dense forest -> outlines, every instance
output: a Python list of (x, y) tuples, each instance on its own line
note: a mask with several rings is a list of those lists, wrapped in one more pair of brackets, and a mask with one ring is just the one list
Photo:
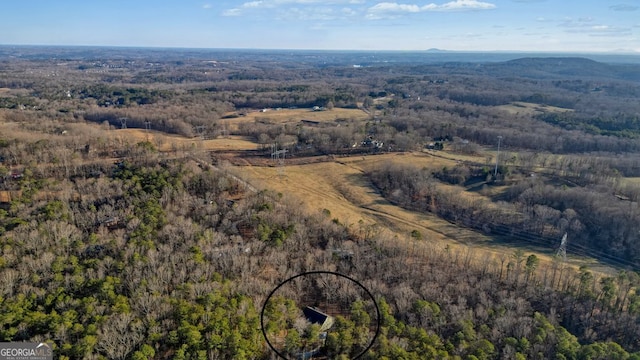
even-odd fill
[[(17, 54), (3, 48), (0, 65), (0, 341), (52, 341), (56, 358), (161, 359), (277, 359), (264, 336), (271, 337), (289, 359), (313, 348), (320, 349), (316, 358), (416, 359), (640, 359), (640, 258), (638, 164), (640, 66), (567, 58), (523, 59), (488, 63), (427, 61), (411, 55), (406, 61), (353, 64), (359, 55), (258, 53), (125, 51), (38, 49)], [(415, 230), (403, 239), (375, 224), (344, 224), (324, 208), (308, 213), (281, 193), (255, 187), (232, 173), (223, 155), (194, 145), (168, 146), (149, 139), (150, 130), (186, 139), (216, 139), (231, 135), (250, 139), (258, 148), (239, 155), (245, 163), (269, 157), (270, 146), (277, 143), (292, 159), (312, 159), (426, 151), (435, 156), (456, 156), (456, 166), (437, 169), (387, 162), (363, 175), (380, 194), (397, 206), (435, 215), (458, 226), (514, 245), (506, 254), (478, 257), (474, 245), (432, 243)], [(331, 291), (306, 293), (300, 283), (270, 299), (269, 294), (287, 279), (314, 270), (336, 272), (357, 280), (373, 295), (375, 306), (335, 282)], [(554, 251), (565, 232), (571, 239), (566, 253), (593, 258), (612, 266), (608, 274), (566, 264), (560, 256), (549, 262), (519, 245), (533, 245)], [(360, 110), (366, 117), (276, 124), (268, 111), (314, 107), (325, 115), (343, 109)], [(300, 310), (311, 299), (335, 314), (335, 322), (320, 343), (318, 327), (303, 321)], [(115, 128), (146, 129), (146, 139), (117, 137)], [(56, 59), (38, 54), (59, 51)], [(260, 110), (254, 121), (241, 121)], [(498, 140), (502, 151), (493, 158)]]

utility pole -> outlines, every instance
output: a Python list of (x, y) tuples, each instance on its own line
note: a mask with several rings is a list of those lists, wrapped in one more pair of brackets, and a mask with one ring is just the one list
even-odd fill
[(496, 161), (494, 173), (494, 178), (498, 179), (497, 178), (498, 164), (499, 161), (500, 145), (501, 142), (502, 136), (498, 136), (498, 145), (496, 157)]
[(556, 253), (556, 256), (562, 258), (562, 259), (565, 263), (567, 258), (566, 252), (567, 240), (567, 234), (566, 232), (562, 238), (561, 243), (561, 244)]
[(146, 137), (146, 141), (149, 142), (149, 134), (151, 126), (151, 122), (150, 120), (146, 120), (145, 123)]
[(200, 139), (204, 141), (205, 139), (205, 133), (207, 129), (208, 128), (204, 125), (199, 125), (194, 127), (195, 130), (197, 135)]
[(223, 138), (229, 138), (227, 130), (227, 123), (225, 120), (223, 123), (223, 127), (222, 134)]
[(278, 143), (274, 143), (271, 147), (272, 151), (271, 156), (272, 160), (276, 165), (278, 170), (278, 174), (279, 174), (281, 178), (284, 174), (284, 168), (287, 149), (278, 149)]

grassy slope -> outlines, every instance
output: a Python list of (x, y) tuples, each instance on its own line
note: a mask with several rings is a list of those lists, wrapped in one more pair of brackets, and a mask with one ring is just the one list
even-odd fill
[[(239, 166), (230, 170), (259, 188), (268, 188), (281, 193), (306, 211), (313, 213), (328, 209), (332, 218), (351, 227), (355, 232), (375, 224), (376, 231), (387, 231), (401, 241), (409, 241), (411, 231), (418, 230), (429, 243), (441, 246), (470, 247), (479, 260), (486, 256), (496, 259), (513, 254), (515, 248), (497, 242), (484, 234), (452, 224), (432, 214), (409, 211), (391, 203), (380, 195), (363, 173), (389, 161), (420, 167), (440, 169), (444, 166), (453, 167), (460, 161), (486, 162), (484, 154), (478, 157), (441, 152), (417, 152), (409, 154), (390, 154), (336, 158), (332, 161), (303, 165), (286, 166), (282, 168), (254, 166)], [(152, 138), (161, 150), (169, 151), (173, 145), (183, 148), (192, 147), (214, 151), (254, 149), (258, 146), (249, 139), (235, 138), (227, 139), (199, 140), (152, 132)], [(366, 119), (361, 110), (341, 109), (322, 112), (312, 112), (307, 109), (286, 110), (263, 112), (256, 112), (241, 118), (245, 122), (252, 116), (251, 121), (255, 121), (255, 117), (267, 116), (273, 121), (290, 122), (302, 118), (320, 121), (330, 121), (347, 114)], [(570, 258), (569, 263), (576, 268), (587, 264), (592, 271), (610, 274), (616, 271), (592, 259)], [(528, 253), (535, 253), (544, 262), (552, 262), (553, 250), (530, 246), (525, 246), (521, 249)], [(115, 130), (116, 134), (141, 141), (146, 139), (146, 133), (140, 129)], [(475, 192), (468, 196), (480, 196)]]
[(549, 112), (563, 113), (564, 112), (572, 112), (572, 109), (563, 108), (552, 106), (533, 103), (523, 102), (515, 102), (511, 104), (496, 106), (496, 108), (504, 111), (512, 115), (517, 114), (537, 115), (542, 113)]
[[(442, 247), (447, 245), (470, 247), (478, 260), (488, 256), (498, 260), (503, 255), (512, 256), (514, 247), (497, 243), (491, 238), (481, 233), (454, 225), (431, 214), (406, 210), (391, 203), (381, 196), (363, 174), (364, 171), (386, 161), (402, 162), (418, 166), (433, 166), (437, 167), (447, 164), (452, 167), (456, 162), (430, 156), (423, 153), (401, 154), (390, 154), (373, 156), (342, 158), (329, 162), (315, 164), (288, 166), (283, 168), (249, 166), (236, 168), (234, 172), (253, 183), (259, 188), (268, 188), (279, 192), (300, 204), (301, 208), (313, 212), (329, 210), (332, 217), (358, 231), (364, 225), (375, 224), (397, 236), (398, 241), (409, 241), (411, 231), (418, 230), (423, 235), (424, 241)], [(582, 265), (587, 265), (594, 271), (612, 274), (613, 270), (590, 259), (569, 258), (569, 263), (576, 268)], [(535, 253), (545, 262), (552, 262), (553, 251), (531, 246), (521, 248), (527, 253)]]
[[(444, 152), (430, 153), (416, 153), (407, 154), (389, 154), (338, 158), (332, 161), (305, 165), (287, 166), (282, 168), (250, 166), (236, 167), (233, 171), (259, 188), (269, 188), (284, 194), (306, 211), (316, 212), (328, 209), (332, 217), (356, 230), (376, 223), (378, 231), (388, 231), (402, 241), (408, 241), (410, 232), (417, 229), (429, 243), (439, 246), (454, 245), (470, 246), (479, 258), (486, 256), (498, 258), (504, 254), (511, 255), (515, 249), (497, 243), (483, 234), (454, 225), (433, 215), (405, 210), (391, 203), (381, 196), (363, 174), (388, 161), (422, 167), (438, 169), (444, 166), (453, 167), (457, 161), (468, 160), (485, 162), (485, 156), (473, 157)], [(106, 137), (143, 141), (149, 138), (162, 151), (194, 148), (214, 151), (251, 150), (258, 146), (249, 139), (235, 137), (206, 140), (195, 139), (155, 132), (148, 134), (143, 129), (131, 129), (107, 131), (94, 124), (74, 124), (70, 126), (70, 132), (99, 132)], [(311, 112), (306, 109), (297, 109), (254, 114), (269, 114), (279, 113), (282, 121), (293, 121), (303, 115), (314, 115), (302, 117), (320, 121), (332, 121), (337, 116), (341, 118), (348, 114), (365, 119), (367, 114), (359, 110), (343, 109), (321, 112)], [(18, 124), (2, 122), (2, 130), (10, 130), (15, 137), (28, 139), (34, 141), (40, 138), (51, 138), (51, 134), (23, 131)], [(592, 270), (611, 273), (611, 269), (586, 259), (570, 259), (571, 264), (579, 266), (587, 263)], [(534, 252), (543, 260), (550, 261), (553, 251), (528, 246), (524, 251)]]

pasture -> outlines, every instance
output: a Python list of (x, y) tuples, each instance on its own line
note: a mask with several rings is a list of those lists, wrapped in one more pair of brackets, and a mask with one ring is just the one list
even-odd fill
[(235, 112), (227, 114), (225, 118), (219, 120), (227, 125), (230, 131), (236, 129), (240, 124), (247, 123), (255, 123), (253, 122), (272, 124), (291, 124), (298, 123), (303, 120), (313, 121), (322, 123), (330, 122), (334, 122), (338, 120), (348, 120), (363, 121), (369, 118), (369, 114), (360, 109), (356, 109), (334, 108), (329, 110), (319, 111), (314, 111), (308, 108), (301, 108), (297, 109), (267, 109), (239, 114)]
[[(282, 194), (285, 199), (298, 206), (302, 210), (311, 213), (324, 212), (333, 219), (348, 226), (353, 234), (360, 234), (367, 231), (387, 231), (393, 240), (414, 247), (436, 247), (442, 249), (448, 246), (463, 252), (470, 251), (475, 260), (491, 259), (495, 261), (503, 257), (510, 258), (517, 248), (512, 244), (504, 243), (480, 232), (453, 224), (442, 219), (433, 214), (406, 210), (383, 198), (363, 173), (389, 162), (409, 164), (419, 167), (427, 167), (435, 169), (444, 166), (454, 166), (457, 161), (429, 155), (425, 153), (416, 152), (403, 154), (389, 154), (338, 158), (333, 161), (302, 165), (294, 165), (281, 167), (239, 166), (229, 170), (259, 188), (267, 188)], [(527, 253), (535, 253), (545, 264), (551, 264), (554, 260), (555, 252), (551, 249), (519, 243), (516, 247)], [(590, 269), (602, 273), (612, 273), (610, 268), (591, 259), (570, 257), (567, 264), (576, 269), (583, 265), (588, 265)], [(473, 192), (462, 192), (461, 196), (478, 199), (484, 196)], [(416, 229), (423, 236), (421, 241), (413, 241), (410, 235)], [(451, 185), (438, 185), (445, 188)]]
[(505, 105), (501, 105), (494, 107), (506, 112), (511, 115), (516, 115), (520, 114), (527, 115), (537, 115), (542, 113), (551, 112), (555, 112), (560, 113), (565, 112), (569, 112), (574, 111), (571, 109), (558, 107), (542, 104), (523, 102), (515, 102)]

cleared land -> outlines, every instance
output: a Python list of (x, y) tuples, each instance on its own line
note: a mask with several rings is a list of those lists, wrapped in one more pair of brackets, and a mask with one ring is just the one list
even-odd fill
[[(389, 162), (436, 170), (454, 166), (461, 161), (487, 162), (485, 155), (477, 156), (462, 155), (439, 151), (418, 152), (344, 157), (301, 165), (288, 165), (284, 167), (262, 166), (232, 166), (230, 170), (258, 188), (268, 188), (281, 193), (288, 199), (299, 204), (300, 208), (311, 213), (328, 210), (331, 217), (348, 226), (354, 231), (388, 231), (400, 241), (410, 242), (410, 232), (417, 229), (424, 238), (417, 246), (423, 245), (444, 247), (453, 245), (461, 249), (468, 248), (479, 258), (488, 256), (495, 259), (513, 254), (515, 248), (500, 244), (484, 234), (452, 224), (432, 214), (409, 211), (393, 204), (380, 195), (363, 173)], [(148, 140), (153, 142), (160, 151), (166, 151), (191, 149), (217, 152), (253, 150), (258, 148), (257, 144), (246, 138), (234, 136), (224, 138), (205, 140), (190, 138), (153, 131), (148, 133), (143, 129), (106, 130), (95, 124), (69, 124), (64, 127), (70, 134), (89, 134), (136, 142)], [(283, 122), (293, 121), (303, 114), (310, 114), (326, 121), (334, 121), (336, 114), (360, 114), (362, 120), (368, 115), (359, 110), (344, 109), (320, 112), (298, 109), (277, 111)], [(53, 137), (65, 137), (59, 132), (55, 133), (47, 132), (34, 133), (32, 129), (25, 129), (23, 124), (11, 122), (0, 122), (0, 131), (10, 131), (14, 137), (35, 140)], [(588, 265), (591, 270), (606, 273), (612, 273), (611, 269), (590, 259), (570, 258), (571, 266)], [(530, 246), (521, 248), (527, 252), (534, 252), (544, 261), (552, 261), (553, 250)], [(482, 197), (477, 192), (467, 192), (464, 196)], [(261, 163), (269, 163), (268, 159)]]
[(512, 104), (496, 106), (496, 108), (507, 112), (512, 115), (521, 114), (536, 115), (547, 112), (556, 112), (560, 113), (565, 112), (569, 112), (573, 111), (572, 109), (550, 106), (542, 104), (523, 102), (513, 102)]
[[(364, 171), (370, 170), (388, 161), (410, 164), (419, 167), (439, 168), (444, 165), (453, 166), (456, 162), (422, 153), (390, 154), (341, 158), (328, 162), (281, 167), (269, 167), (247, 166), (233, 168), (234, 172), (259, 188), (267, 188), (281, 193), (292, 202), (298, 203), (301, 209), (311, 212), (329, 211), (330, 217), (347, 225), (355, 232), (364, 231), (369, 226), (373, 226), (377, 231), (385, 229), (397, 237), (398, 241), (410, 242), (410, 232), (417, 229), (422, 235), (424, 240), (418, 242), (418, 246), (451, 246), (471, 249), (478, 260), (488, 256), (496, 260), (505, 255), (510, 256), (516, 251), (514, 247), (500, 244), (484, 234), (452, 224), (432, 214), (409, 211), (393, 204), (380, 195), (364, 175)], [(591, 259), (571, 258), (568, 263), (575, 268), (585, 265), (597, 272), (612, 273), (611, 269)], [(534, 252), (545, 262), (552, 262), (554, 253), (551, 249), (523, 245), (518, 248), (529, 253)], [(469, 196), (481, 196), (476, 194), (469, 193)]]
[[(274, 166), (234, 166), (228, 169), (257, 188), (267, 188), (283, 194), (288, 200), (298, 204), (301, 209), (310, 213), (328, 210), (330, 217), (350, 227), (352, 231), (388, 231), (400, 241), (409, 241), (412, 230), (418, 230), (423, 236), (423, 245), (450, 246), (472, 249), (478, 259), (488, 256), (496, 260), (505, 255), (511, 256), (516, 249), (512, 246), (501, 244), (485, 234), (450, 223), (433, 214), (410, 211), (395, 205), (382, 197), (364, 174), (389, 162), (434, 170), (456, 166), (460, 161), (487, 162), (485, 155), (473, 156), (440, 151), (420, 152), (341, 157), (330, 160), (325, 157), (323, 161), (300, 165)], [(153, 140), (161, 151), (169, 151), (175, 146), (213, 151), (255, 150), (259, 145), (245, 138), (233, 137), (226, 139), (203, 140), (152, 132)], [(609, 274), (616, 272), (611, 268), (592, 259), (570, 257), (569, 264), (575, 268), (586, 264), (594, 271)], [(519, 248), (526, 252), (534, 253), (547, 263), (553, 261), (554, 250), (519, 243)], [(124, 129), (113, 132), (137, 141), (145, 141), (147, 134), (143, 129)], [(461, 196), (484, 197), (476, 192), (463, 192)], [(253, 163), (269, 163), (268, 158)], [(290, 113), (300, 110), (281, 110)], [(248, 160), (237, 163), (249, 164)], [(450, 186), (442, 184), (443, 189)], [(497, 192), (502, 189), (490, 189)]]
[(334, 108), (330, 110), (316, 111), (306, 108), (298, 109), (269, 109), (239, 114), (235, 112), (227, 114), (225, 118), (220, 120), (228, 125), (230, 130), (236, 129), (238, 125), (244, 123), (260, 123), (277, 124), (298, 123), (303, 120), (322, 122), (334, 122), (338, 120), (354, 120), (359, 121), (369, 119), (369, 114), (360, 109), (354, 109)]
[(255, 150), (259, 146), (246, 137), (234, 136), (213, 139), (187, 138), (177, 135), (170, 135), (156, 131), (152, 131), (148, 133), (142, 129), (121, 129), (114, 131), (117, 136), (127, 137), (136, 141), (144, 141), (149, 140), (157, 146), (159, 151), (170, 151), (176, 149), (187, 149), (192, 148), (213, 151), (232, 151)]

